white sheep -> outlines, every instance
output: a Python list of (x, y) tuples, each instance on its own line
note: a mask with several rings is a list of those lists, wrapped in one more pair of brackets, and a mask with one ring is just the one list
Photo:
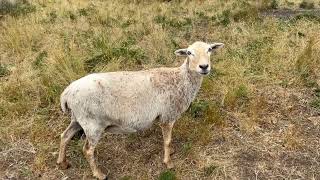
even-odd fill
[(179, 56), (186, 56), (187, 58), (181, 66), (176, 68), (160, 68), (143, 71), (128, 72), (130, 71), (91, 74), (73, 82), (65, 89), (61, 96), (61, 105), (63, 112), (71, 112), (71, 123), (61, 135), (61, 140), (59, 156), (57, 162), (63, 168), (67, 168), (68, 164), (66, 160), (66, 146), (75, 133), (83, 129), (86, 136), (86, 140), (83, 149), (84, 154), (93, 172), (93, 175), (99, 179), (105, 179), (108, 177), (97, 167), (94, 157), (94, 150), (103, 132), (106, 131), (112, 133), (132, 133), (150, 127), (155, 120), (159, 119), (162, 130), (164, 142), (164, 162), (169, 169), (173, 167), (170, 157), (169, 147), (171, 142), (171, 136), (172, 128), (175, 122), (187, 109), (195, 97), (202, 83), (203, 76), (208, 74), (211, 68), (210, 61), (210, 56), (213, 51), (223, 46), (223, 43), (217, 43), (209, 44), (202, 42), (195, 42), (186, 49), (180, 49), (174, 52)]

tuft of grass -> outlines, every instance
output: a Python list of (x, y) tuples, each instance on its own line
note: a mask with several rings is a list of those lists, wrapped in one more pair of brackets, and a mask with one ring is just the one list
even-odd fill
[(187, 17), (183, 18), (170, 18), (166, 16), (161, 15), (157, 15), (154, 19), (155, 22), (162, 25), (163, 29), (164, 28), (168, 27), (173, 28), (183, 29), (187, 27), (192, 27), (192, 21), (191, 19)]
[(291, 21), (292, 22), (300, 20), (304, 21), (306, 20), (313, 21), (319, 23), (320, 23), (320, 16), (316, 14), (310, 13), (302, 13), (304, 14), (300, 14), (294, 17)]
[(167, 171), (161, 172), (160, 177), (159, 175), (159, 180), (176, 180), (177, 179), (174, 171), (168, 170)]
[(196, 118), (202, 117), (204, 116), (206, 111), (208, 110), (209, 106), (209, 102), (204, 100), (198, 100), (200, 101), (196, 101), (191, 104), (190, 109), (191, 117)]
[(130, 176), (125, 176), (120, 179), (121, 180), (131, 180), (133, 178)]
[(279, 3), (278, 0), (262, 0), (264, 1), (260, 1), (258, 7), (260, 10), (276, 9), (279, 7)]
[(191, 142), (187, 142), (183, 144), (182, 149), (183, 154), (185, 154), (185, 155), (190, 153), (192, 149), (192, 143)]
[(37, 69), (41, 68), (44, 64), (45, 57), (46, 59), (48, 55), (46, 51), (41, 51), (43, 52), (40, 52), (33, 63), (33, 66)]
[(307, 45), (297, 59), (296, 64), (296, 69), (299, 75), (301, 80), (305, 86), (310, 87), (317, 87), (317, 77), (318, 63), (319, 61), (317, 56), (319, 52), (313, 48), (314, 44), (314, 40), (312, 39), (310, 39)]
[(318, 110), (320, 110), (320, 98), (317, 98), (315, 99), (310, 102), (310, 106)]
[(217, 20), (218, 18), (218, 24), (225, 26), (228, 26), (231, 22), (231, 15), (232, 17), (231, 12), (228, 8), (227, 10), (222, 11), (222, 12), (219, 16), (218, 14)]
[(207, 166), (203, 168), (204, 176), (208, 176), (207, 177), (211, 175), (217, 170), (218, 166), (214, 165), (209, 165), (211, 166)]
[(0, 77), (8, 76), (10, 73), (10, 72), (7, 66), (3, 64), (0, 63)]
[(226, 95), (225, 94), (224, 105), (232, 109), (234, 109), (238, 106), (240, 106), (240, 107), (244, 105), (248, 102), (249, 98), (249, 91), (246, 85), (242, 84), (238, 86), (237, 87), (232, 89), (228, 91)]

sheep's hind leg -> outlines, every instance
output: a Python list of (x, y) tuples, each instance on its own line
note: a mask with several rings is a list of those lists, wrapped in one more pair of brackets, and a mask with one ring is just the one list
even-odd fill
[[(104, 130), (103, 128), (100, 128), (96, 130), (92, 130), (88, 132), (85, 131), (87, 137), (85, 143), (83, 147), (83, 152), (86, 158), (89, 163), (91, 169), (93, 173), (93, 176), (99, 179), (103, 179), (104, 180), (108, 179), (107, 177), (98, 167), (95, 160), (94, 155), (95, 148)], [(90, 133), (90, 132), (94, 132), (95, 133)]]
[(66, 147), (68, 143), (69, 143), (71, 139), (75, 134), (77, 132), (82, 129), (78, 122), (77, 122), (74, 120), (73, 119), (67, 128), (61, 135), (61, 139), (59, 155), (57, 162), (58, 165), (63, 169), (67, 169), (70, 165), (66, 160)]
[(161, 123), (160, 126), (162, 130), (163, 137), (164, 143), (164, 159), (163, 161), (169, 169), (173, 168), (174, 166), (170, 158), (170, 153), (171, 149), (170, 148), (172, 136), (172, 129), (174, 124), (174, 120), (173, 122), (165, 123)]

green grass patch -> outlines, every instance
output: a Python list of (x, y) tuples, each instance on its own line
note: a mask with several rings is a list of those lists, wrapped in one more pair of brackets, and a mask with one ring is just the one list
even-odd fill
[(10, 73), (10, 72), (7, 66), (3, 64), (0, 63), (0, 77), (8, 76)]
[(215, 165), (211, 165), (203, 168), (204, 175), (208, 177), (208, 176), (212, 175), (217, 169), (219, 167)]
[(300, 79), (305, 86), (310, 87), (317, 87), (317, 69), (319, 61), (317, 55), (319, 53), (316, 48), (315, 50), (313, 47), (314, 45), (314, 40), (312, 39), (310, 39), (307, 45), (298, 57), (295, 65), (299, 76), (300, 76)]
[(224, 102), (225, 106), (231, 109), (235, 109), (236, 107), (240, 107), (239, 108), (245, 105), (249, 100), (249, 91), (246, 85), (242, 84), (238, 86), (237, 87), (230, 90), (229, 90), (225, 96)]
[(161, 24), (163, 28), (169, 27), (173, 28), (182, 29), (188, 27), (192, 27), (192, 22), (191, 18), (186, 17), (179, 19), (181, 18), (177, 18), (169, 17), (161, 15), (157, 15), (154, 19), (155, 23)]
[(159, 175), (159, 180), (176, 180), (177, 179), (174, 171), (168, 170), (167, 171), (161, 172), (160, 177)]
[(319, 110), (320, 110), (320, 98), (316, 98), (318, 99), (315, 99), (310, 102), (310, 106)]
[(36, 58), (33, 63), (34, 68), (38, 69), (42, 67), (44, 65), (44, 61), (47, 57), (48, 55), (46, 51), (41, 51), (43, 52), (40, 52)]

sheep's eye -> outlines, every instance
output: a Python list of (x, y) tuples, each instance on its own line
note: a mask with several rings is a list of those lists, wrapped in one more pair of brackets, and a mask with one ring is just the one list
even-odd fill
[(210, 47), (208, 50), (208, 52), (212, 52), (213, 49)]
[(187, 55), (191, 55), (192, 53), (189, 51), (187, 51)]

